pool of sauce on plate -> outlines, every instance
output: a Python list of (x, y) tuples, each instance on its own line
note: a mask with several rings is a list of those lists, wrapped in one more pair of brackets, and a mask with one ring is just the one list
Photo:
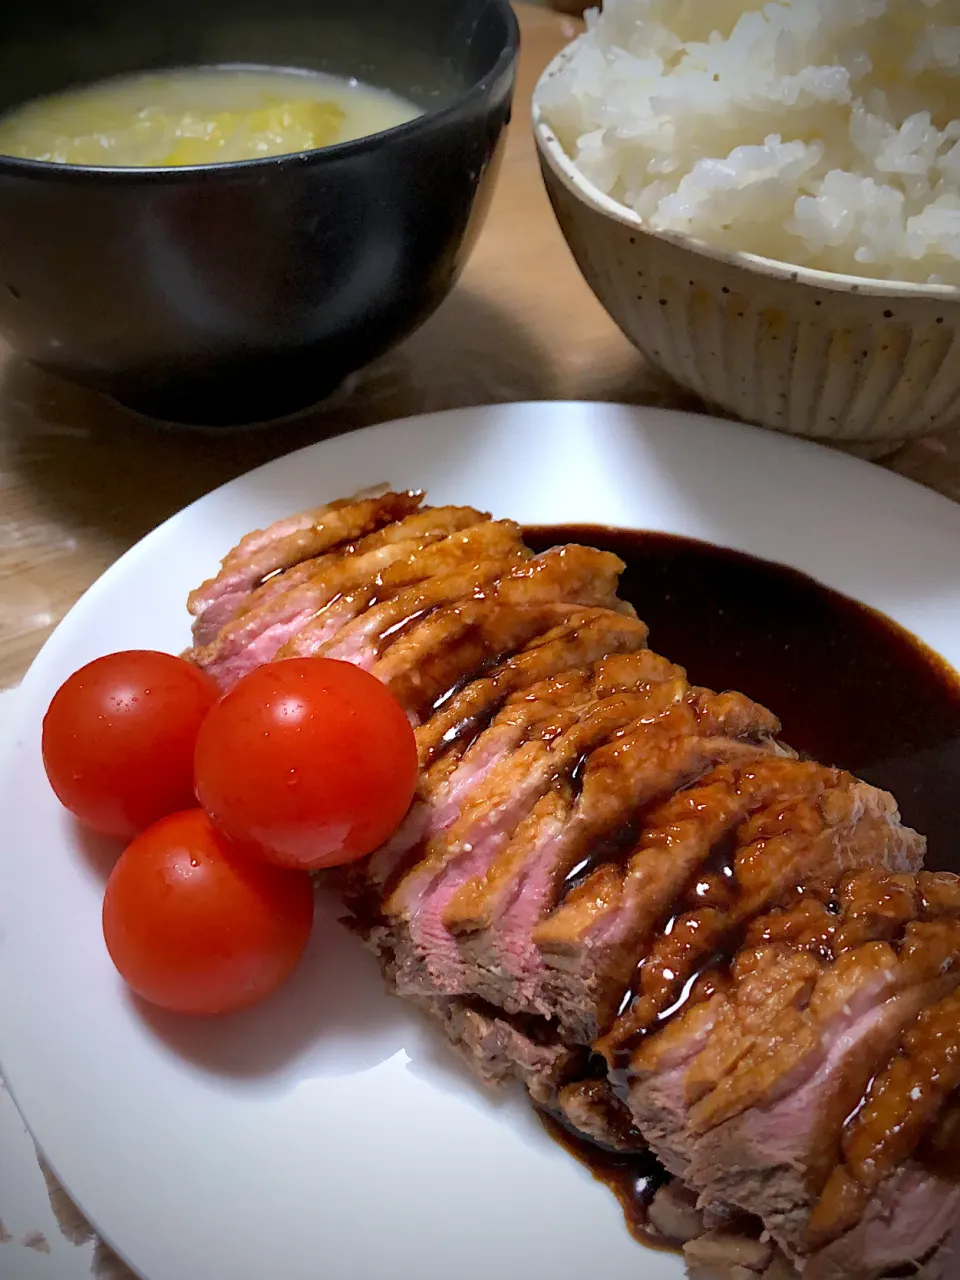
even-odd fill
[(955, 816), (956, 797), (960, 792), (960, 675), (912, 635), (886, 617), (792, 569), (695, 540), (665, 534), (576, 525), (526, 529), (525, 540), (537, 551), (566, 542), (580, 542), (616, 553), (626, 563), (619, 594), (632, 603), (650, 630), (649, 646), (686, 669), (692, 681), (716, 690), (737, 689), (769, 708), (782, 720), (782, 740), (824, 765), (839, 766), (896, 795), (904, 822), (928, 836), (927, 867), (960, 872), (960, 844)]
[[(524, 539), (536, 551), (567, 542), (583, 543), (616, 553), (626, 563), (619, 590), (650, 628), (650, 647), (684, 667), (693, 682), (718, 690), (737, 689), (774, 711), (782, 722), (782, 739), (807, 757), (850, 771), (896, 796), (904, 822), (928, 836), (927, 867), (960, 872), (960, 847), (954, 814), (960, 787), (960, 674), (892, 620), (792, 569), (692, 539), (658, 533), (576, 525), (527, 528)], [(648, 1230), (647, 1211), (663, 1173), (649, 1156), (625, 1156), (591, 1145), (546, 1117), (547, 1130), (617, 1194), (631, 1232), (646, 1243), (664, 1244)]]
[(612, 1190), (622, 1208), (627, 1228), (639, 1242), (649, 1247), (674, 1249), (673, 1243), (649, 1230), (648, 1211), (656, 1191), (669, 1180), (660, 1162), (650, 1153), (636, 1155), (617, 1152), (599, 1146), (574, 1133), (548, 1112), (537, 1110), (538, 1117), (549, 1135), (588, 1169), (596, 1179)]

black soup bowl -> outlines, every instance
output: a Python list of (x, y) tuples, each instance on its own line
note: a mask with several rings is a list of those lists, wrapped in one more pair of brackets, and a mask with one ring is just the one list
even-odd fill
[(457, 279), (489, 203), (512, 101), (519, 41), (516, 20), (506, 0), (170, 0), (144, 7), (125, 0), (3, 0), (0, 4), (0, 113), (34, 97), (121, 74), (194, 65), (253, 64), (325, 71), (395, 91), (425, 111), (410, 123), (355, 141), (295, 155), (187, 168), (91, 168), (0, 157), (0, 333), (22, 357), (153, 417), (186, 424), (231, 425), (283, 417), (321, 399), (349, 374), (406, 337), (434, 311)]

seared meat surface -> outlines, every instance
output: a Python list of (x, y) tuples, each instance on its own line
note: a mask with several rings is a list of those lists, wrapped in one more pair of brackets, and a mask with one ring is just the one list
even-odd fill
[(534, 1101), (590, 1141), (621, 1153), (651, 1148), (672, 1176), (649, 1210), (652, 1226), (682, 1243), (690, 1275), (703, 1280), (880, 1280), (960, 1278), (960, 879), (923, 870), (924, 839), (902, 824), (894, 798), (842, 771), (799, 758), (779, 737), (777, 717), (742, 694), (695, 687), (683, 670), (646, 648), (647, 629), (617, 594), (618, 558), (575, 544), (532, 555), (516, 525), (466, 507), (424, 507), (422, 493), (388, 493), (330, 504), (246, 537), (190, 600), (195, 644), (187, 655), (227, 688), (246, 671), (276, 657), (316, 653), (358, 663), (392, 687), (415, 728), (422, 769), (414, 804), (394, 837), (346, 879), (345, 898), (393, 986), (435, 1018), (482, 1079), (521, 1081)]

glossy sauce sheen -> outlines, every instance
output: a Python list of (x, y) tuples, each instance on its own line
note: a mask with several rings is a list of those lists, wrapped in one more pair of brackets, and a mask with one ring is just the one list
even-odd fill
[(616, 553), (627, 565), (618, 590), (650, 628), (649, 646), (686, 669), (693, 682), (717, 690), (736, 689), (771, 709), (782, 721), (782, 740), (820, 763), (843, 768), (895, 795), (905, 822), (928, 836), (928, 868), (960, 872), (960, 849), (955, 818), (956, 795), (960, 794), (960, 676), (928, 648), (891, 620), (794, 570), (699, 541), (663, 534), (578, 525), (526, 529), (525, 541), (537, 551), (565, 542), (581, 542)]
[[(960, 792), (960, 676), (921, 642), (886, 617), (790, 568), (687, 538), (657, 533), (624, 531), (597, 526), (551, 526), (525, 529), (525, 540), (536, 552), (561, 543), (583, 543), (616, 553), (627, 564), (618, 590), (650, 628), (649, 646), (686, 669), (692, 681), (716, 690), (737, 689), (773, 710), (783, 723), (782, 739), (800, 752), (824, 764), (843, 768), (896, 795), (905, 822), (928, 836), (927, 867), (960, 872), (960, 843), (956, 839), (955, 798)], [(547, 1130), (617, 1194), (632, 1234), (647, 1243), (666, 1243), (648, 1233), (647, 1209), (658, 1184), (658, 1165), (647, 1156), (625, 1156), (594, 1147), (545, 1117)], [(960, 1161), (940, 1155), (953, 1172)]]
[(630, 1155), (607, 1150), (589, 1142), (572, 1132), (551, 1114), (538, 1109), (537, 1114), (549, 1135), (590, 1170), (594, 1177), (612, 1190), (621, 1206), (628, 1229), (639, 1242), (652, 1247), (671, 1248), (671, 1242), (651, 1233), (648, 1224), (648, 1208), (657, 1190), (669, 1180), (660, 1162), (652, 1154)]

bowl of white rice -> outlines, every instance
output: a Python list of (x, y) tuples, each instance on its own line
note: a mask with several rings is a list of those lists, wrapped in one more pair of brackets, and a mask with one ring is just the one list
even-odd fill
[(544, 179), (561, 228), (587, 281), (617, 324), (649, 359), (710, 404), (751, 422), (804, 436), (874, 446), (948, 430), (960, 423), (960, 0), (776, 0), (761, 7), (748, 0), (608, 0), (603, 10), (587, 13), (587, 30), (546, 68), (534, 94), (533, 123)]

